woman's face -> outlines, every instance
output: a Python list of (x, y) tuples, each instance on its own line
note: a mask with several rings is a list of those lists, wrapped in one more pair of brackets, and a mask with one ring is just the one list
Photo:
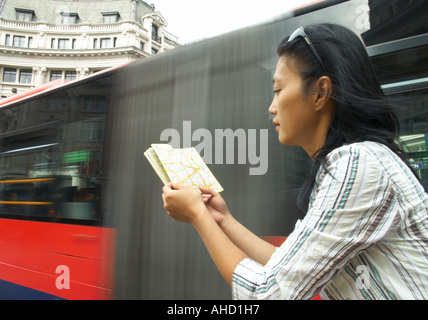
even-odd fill
[(279, 140), (282, 144), (287, 145), (302, 146), (311, 157), (310, 149), (312, 144), (318, 143), (319, 121), (314, 105), (316, 92), (305, 92), (303, 85), (303, 81), (294, 58), (283, 56), (278, 61), (273, 81), (274, 97), (271, 105), (268, 110), (274, 117), (273, 121), (279, 136)]

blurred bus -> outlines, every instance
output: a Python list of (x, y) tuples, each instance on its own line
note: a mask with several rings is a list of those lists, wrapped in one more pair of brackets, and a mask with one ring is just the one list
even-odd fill
[(408, 145), (413, 165), (427, 188), (428, 156), (426, 134), (428, 130), (428, 36), (425, 22), (416, 18), (421, 10), (416, 2), (402, 13), (408, 15), (407, 23), (418, 25), (420, 29), (403, 26), (417, 34), (393, 33), (396, 38), (377, 41), (377, 34), (383, 35), (381, 19), (376, 16), (378, 1), (351, 1), (318, 1), (312, 5), (297, 9), (264, 23), (186, 46), (79, 80), (54, 86), (0, 103), (0, 298), (81, 299), (229, 299), (231, 294), (192, 227), (172, 221), (165, 213), (161, 198), (162, 184), (142, 153), (153, 143), (169, 143), (177, 147), (195, 146), (225, 190), (223, 196), (235, 217), (255, 233), (278, 244), (293, 230), (295, 222), (305, 215), (296, 207), (296, 198), (311, 161), (301, 148), (283, 146), (278, 143), (268, 110), (272, 97), (272, 78), (277, 60), (276, 45), (299, 26), (322, 22), (331, 22), (345, 25), (370, 41), (369, 51), (385, 91), (396, 104), (402, 127), (402, 136)]
[(105, 179), (102, 160), (104, 127), (107, 109), (104, 89), (98, 97), (92, 89), (89, 96), (80, 96), (84, 104), (70, 106), (68, 98), (76, 89), (82, 94), (83, 85), (95, 85), (97, 77), (104, 77), (102, 72), (74, 85), (56, 82), (1, 101), (0, 160), (0, 299), (112, 299), (112, 257), (114, 245), (114, 229), (103, 227), (102, 195)]

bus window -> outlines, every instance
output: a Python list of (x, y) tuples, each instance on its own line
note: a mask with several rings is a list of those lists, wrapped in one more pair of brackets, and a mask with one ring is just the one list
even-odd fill
[(425, 189), (428, 190), (428, 89), (397, 93), (389, 96), (390, 98), (397, 108), (397, 112), (399, 116), (401, 128), (401, 139), (405, 144), (409, 159), (411, 165), (419, 177)]
[(101, 200), (105, 182), (104, 139), (109, 104), (110, 78), (107, 77), (74, 87), (68, 87), (44, 97), (33, 100), (29, 99), (11, 106), (0, 108), (0, 118), (7, 120), (0, 123), (0, 218), (17, 218), (44, 221), (98, 225), (102, 218)]
[(406, 151), (410, 162), (413, 168), (419, 177), (425, 189), (428, 190), (428, 93), (428, 45), (428, 41), (425, 35), (421, 35), (374, 46), (367, 49), (371, 55), (372, 61), (376, 67), (378, 77), (381, 82), (383, 90), (394, 107), (400, 122), (400, 139), (404, 142)]

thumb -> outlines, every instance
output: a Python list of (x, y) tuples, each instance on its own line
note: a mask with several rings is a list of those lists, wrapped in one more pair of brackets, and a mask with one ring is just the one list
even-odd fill
[(179, 183), (181, 182), (175, 181), (171, 181), (170, 184), (172, 188), (172, 189), (177, 190), (181, 189), (183, 185), (184, 184)]
[(217, 195), (219, 195), (219, 193), (209, 188), (203, 186), (199, 186), (200, 191), (204, 194), (211, 195), (213, 197)]

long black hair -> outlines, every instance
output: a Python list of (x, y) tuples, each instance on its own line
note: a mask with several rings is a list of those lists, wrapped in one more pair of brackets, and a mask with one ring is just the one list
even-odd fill
[(393, 109), (384, 94), (364, 45), (358, 36), (350, 30), (340, 25), (326, 23), (304, 27), (305, 31), (319, 55), (326, 69), (324, 69), (303, 38), (298, 37), (291, 41), (285, 38), (278, 47), (277, 52), (279, 56), (285, 55), (293, 57), (298, 64), (305, 87), (308, 87), (321, 76), (326, 75), (332, 80), (333, 91), (330, 96), (336, 103), (334, 114), (327, 134), (325, 144), (315, 155), (313, 165), (308, 178), (301, 191), (298, 201), (302, 210), (307, 211), (309, 199), (319, 167), (325, 166), (325, 157), (333, 150), (343, 145), (356, 142), (371, 141), (382, 143), (388, 147), (405, 161), (405, 154), (399, 140), (399, 121)]

